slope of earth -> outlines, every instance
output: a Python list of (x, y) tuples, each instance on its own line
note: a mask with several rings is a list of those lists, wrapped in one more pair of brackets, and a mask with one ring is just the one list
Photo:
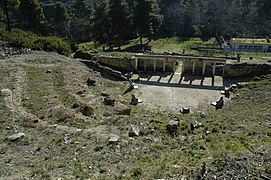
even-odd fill
[[(39, 52), (32, 52), (28, 54), (13, 56), (0, 60), (0, 88), (1, 92), (0, 101), (0, 179), (159, 179), (163, 178), (168, 179), (220, 179), (241, 178), (258, 179), (271, 177), (271, 110), (271, 89), (270, 76), (265, 77), (235, 92), (236, 96), (221, 110), (202, 113), (195, 113), (188, 115), (174, 114), (170, 112), (149, 111), (142, 105), (130, 106), (131, 95), (135, 92), (124, 93), (130, 83), (106, 79), (102, 77), (100, 73), (89, 69), (80, 62), (53, 53)], [(179, 120), (179, 127), (175, 133), (169, 134), (165, 128), (170, 120)], [(112, 106), (104, 104), (104, 98), (109, 95), (116, 102)], [(15, 134), (20, 135), (19, 137), (9, 137)]]

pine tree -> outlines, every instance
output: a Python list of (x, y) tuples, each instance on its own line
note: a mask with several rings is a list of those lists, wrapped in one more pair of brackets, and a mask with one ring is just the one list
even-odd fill
[(6, 16), (7, 26), (8, 31), (11, 31), (10, 18), (8, 8), (11, 7), (18, 7), (20, 3), (20, 0), (0, 0), (0, 3), (2, 8), (5, 13)]
[(135, 0), (134, 20), (134, 26), (138, 35), (140, 39), (141, 46), (143, 47), (143, 45), (142, 38), (145, 37), (149, 39), (149, 42), (153, 37), (158, 31), (160, 26), (163, 19), (163, 16), (159, 14), (159, 8), (157, 3), (156, 0)]
[(109, 0), (108, 15), (110, 28), (109, 37), (109, 45), (111, 49), (112, 47), (112, 45), (117, 45), (119, 48), (120, 51), (120, 46), (122, 42), (128, 39), (130, 27), (131, 27), (131, 23), (128, 9), (128, 5), (126, 1), (122, 0)]
[(47, 22), (46, 22), (44, 14), (42, 9), (39, 3), (39, 1), (35, 0), (21, 0), (21, 2), (19, 8), (20, 11), (22, 15), (22, 17), (21, 21), (25, 23), (27, 27), (28, 30), (31, 30), (38, 33), (45, 33), (46, 31), (46, 26)]
[(95, 43), (99, 44), (100, 45), (109, 43), (109, 30), (110, 28), (108, 16), (107, 17), (108, 12), (108, 8), (106, 0), (100, 0), (99, 3), (98, 1), (94, 7), (93, 17), (91, 19), (91, 23), (92, 21), (91, 27), (92, 31), (91, 32), (91, 36)]
[(91, 4), (91, 2), (86, 0), (76, 0), (72, 6), (72, 12), (73, 16), (75, 16), (79, 18), (85, 18), (87, 16), (89, 17), (92, 10), (91, 7), (92, 9)]
[(89, 37), (89, 33), (91, 25), (90, 19), (93, 13), (92, 4), (90, 1), (84, 0), (76, 0), (72, 6), (72, 10), (71, 29), (71, 33), (74, 41), (76, 41), (85, 42), (90, 40)]
[(55, 36), (56, 35), (60, 36), (65, 37), (69, 36), (69, 16), (67, 8), (65, 4), (60, 2), (57, 2), (54, 6), (54, 16), (53, 20), (55, 32)]

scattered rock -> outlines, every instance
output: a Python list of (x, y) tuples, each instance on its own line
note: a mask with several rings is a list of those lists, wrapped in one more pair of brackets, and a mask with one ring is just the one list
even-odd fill
[(69, 144), (73, 142), (72, 138), (71, 138), (66, 135), (65, 134), (64, 140), (64, 144)]
[(113, 114), (113, 112), (111, 111), (107, 111), (103, 113), (103, 116), (108, 117), (112, 116)]
[(96, 81), (89, 78), (88, 77), (87, 84), (89, 86), (95, 86), (96, 85)]
[(240, 82), (238, 83), (237, 84), (238, 88), (242, 88), (246, 86), (248, 83), (246, 82)]
[(80, 105), (78, 102), (74, 102), (72, 106), (70, 107), (73, 109), (75, 109), (81, 106)]
[(114, 109), (117, 113), (119, 115), (130, 115), (131, 113), (131, 108), (130, 108), (127, 106), (123, 104), (119, 103), (117, 103), (114, 108)]
[(138, 85), (137, 87), (134, 82), (130, 81), (129, 80), (130, 87), (129, 85), (129, 89), (133, 90), (134, 89), (138, 89)]
[(113, 145), (118, 144), (119, 140), (120, 137), (116, 135), (114, 135), (110, 137), (108, 141), (108, 143)]
[(229, 98), (230, 94), (230, 91), (232, 91), (232, 87), (225, 87), (224, 90), (221, 90), (221, 94), (224, 95), (225, 95), (225, 97)]
[(224, 107), (224, 101), (222, 96), (218, 101), (214, 102), (213, 102), (210, 104), (216, 107), (216, 111), (218, 109), (222, 109), (223, 105)]
[(0, 59), (2, 59), (11, 55), (14, 55), (27, 53), (31, 51), (31, 49), (24, 48), (8, 47), (3, 47), (5, 48), (1, 48), (0, 51), (1, 51), (0, 54)]
[(130, 72), (130, 71), (126, 73), (125, 76), (125, 78), (126, 76), (128, 80), (132, 77), (133, 73), (134, 72)]
[[(38, 123), (39, 121), (39, 119), (38, 118), (34, 118), (33, 121), (33, 123)], [(44, 115), (43, 117), (40, 118), (43, 119), (44, 119)]]
[(96, 107), (92, 104), (90, 103), (86, 105), (82, 108), (82, 110), (81, 111), (84, 116), (90, 116), (95, 114)]
[(140, 131), (139, 128), (132, 125), (131, 124), (131, 128), (129, 133), (129, 137), (138, 137), (140, 135)]
[(1, 51), (0, 55), (0, 59), (6, 58), (5, 57), (5, 53), (2, 53)]
[(74, 112), (70, 109), (63, 106), (56, 106), (58, 107), (54, 107), (52, 116), (55, 116), (58, 120), (59, 122), (64, 121), (71, 118), (75, 117), (75, 116)]
[(180, 110), (182, 114), (189, 114), (190, 112), (190, 108), (186, 107), (182, 107), (182, 109)]
[(13, 128), (8, 126), (6, 128), (7, 130), (11, 130)]
[(201, 118), (206, 118), (206, 115), (204, 111), (200, 111), (198, 112)]
[(176, 134), (179, 124), (179, 121), (174, 120), (170, 120), (172, 121), (168, 121), (170, 122), (168, 123), (166, 128), (169, 134)]
[(199, 128), (204, 126), (202, 124), (197, 122), (198, 121), (195, 121), (191, 123), (191, 131), (194, 131), (192, 130)]
[(85, 93), (85, 90), (80, 90), (76, 92), (76, 94), (81, 95)]
[(137, 87), (134, 83), (135, 82), (129, 81), (130, 87), (129, 85), (128, 89), (123, 93), (126, 94), (130, 92), (134, 89), (138, 89), (138, 85)]
[(25, 137), (25, 134), (23, 133), (16, 133), (18, 134), (14, 134), (8, 137), (8, 140), (12, 141), (16, 141)]
[(48, 69), (47, 69), (46, 73), (52, 73), (52, 70)]
[(109, 96), (106, 96), (104, 99), (104, 103), (105, 105), (114, 106), (115, 104), (115, 99)]
[(101, 94), (103, 97), (107, 97), (111, 95), (110, 94), (106, 92), (102, 92)]
[(232, 89), (235, 89), (239, 86), (237, 84), (233, 84), (231, 85)]
[(261, 79), (261, 77), (255, 77), (251, 80), (254, 81), (260, 81)]
[(132, 99), (130, 104), (133, 105), (137, 105), (139, 103), (143, 102), (143, 101), (134, 95), (132, 95)]

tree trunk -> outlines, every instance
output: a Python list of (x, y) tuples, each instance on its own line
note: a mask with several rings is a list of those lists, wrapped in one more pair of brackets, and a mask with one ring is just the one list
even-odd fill
[(143, 53), (145, 51), (143, 42), (143, 38), (144, 37), (140, 36), (140, 46)]
[(4, 9), (7, 21), (7, 28), (9, 32), (11, 31), (10, 18), (8, 12), (7, 4), (5, 2), (4, 7)]
[(148, 41), (144, 44), (147, 45), (151, 42), (151, 38), (148, 38)]
[(113, 49), (111, 40), (108, 45), (109, 47), (108, 46), (108, 51), (110, 51), (110, 53)]
[(121, 44), (119, 39), (118, 42), (118, 51), (121, 51)]

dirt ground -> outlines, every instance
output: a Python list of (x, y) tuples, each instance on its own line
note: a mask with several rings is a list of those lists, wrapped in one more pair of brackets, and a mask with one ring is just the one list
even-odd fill
[[(182, 107), (189, 107), (192, 112), (210, 110), (214, 110), (214, 106), (209, 105), (223, 96), (220, 91), (229, 86), (233, 83), (248, 81), (250, 78), (242, 79), (224, 79), (220, 76), (211, 77), (207, 77), (188, 75), (183, 75), (179, 72), (174, 73), (159, 73), (147, 72), (140, 74), (140, 79), (134, 81), (139, 88), (138, 91), (138, 97), (143, 100), (142, 106), (145, 106), (148, 110), (159, 111), (166, 112), (164, 111), (169, 111), (173, 113), (178, 113)], [(230, 98), (225, 98), (226, 103)]]
[[(129, 91), (129, 83), (125, 81), (118, 81), (105, 77), (99, 72), (89, 68), (79, 61), (52, 53), (34, 52), (13, 56), (0, 60), (0, 179), (135, 179), (233, 179), (262, 179), (271, 175), (270, 135), (271, 119), (270, 109), (271, 105), (271, 76), (263, 77), (236, 91), (237, 96), (226, 102), (224, 107), (216, 112), (209, 103), (220, 98), (220, 89), (230, 84), (234, 80), (224, 80), (220, 77), (212, 77), (181, 76), (178, 70), (175, 74), (140, 74), (140, 80), (136, 82), (140, 89)], [(211, 108), (213, 112), (207, 111), (203, 114), (193, 113), (186, 115), (180, 114), (179, 109), (183, 106), (188, 106), (194, 111)], [(173, 133), (166, 128), (171, 120), (176, 120), (180, 122), (179, 126)], [(130, 105), (132, 95), (137, 95), (144, 101), (137, 106)], [(113, 106), (103, 103), (108, 95), (116, 101)], [(19, 134), (25, 135), (15, 140), (9, 138)], [(95, 85), (88, 85), (88, 78), (96, 82)], [(91, 115), (85, 114), (86, 108)]]

